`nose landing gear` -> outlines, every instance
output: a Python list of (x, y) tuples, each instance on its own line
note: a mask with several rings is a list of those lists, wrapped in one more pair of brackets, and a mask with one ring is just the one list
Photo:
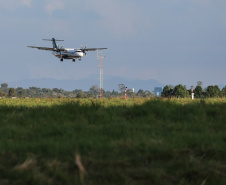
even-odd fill
[(63, 62), (63, 58), (61, 58), (60, 61)]

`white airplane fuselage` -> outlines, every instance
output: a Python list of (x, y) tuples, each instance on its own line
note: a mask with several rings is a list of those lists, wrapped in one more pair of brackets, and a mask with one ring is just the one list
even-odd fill
[(61, 52), (57, 51), (53, 51), (52, 54), (57, 57), (59, 58), (68, 59), (74, 59), (78, 58), (81, 59), (84, 55), (84, 54), (81, 50), (77, 49), (75, 49), (65, 48), (65, 51), (59, 51)]

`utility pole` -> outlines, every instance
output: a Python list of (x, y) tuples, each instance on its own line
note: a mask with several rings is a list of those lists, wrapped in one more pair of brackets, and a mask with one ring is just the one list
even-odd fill
[(100, 95), (100, 100), (103, 96), (103, 58), (104, 58), (102, 54), (102, 50), (98, 50), (97, 48), (97, 60), (101, 59), (100, 60), (100, 70), (99, 74), (100, 72), (99, 76), (100, 84), (99, 89), (100, 93), (99, 97)]
[(194, 98), (193, 87), (195, 86), (191, 86), (191, 97), (192, 101)]

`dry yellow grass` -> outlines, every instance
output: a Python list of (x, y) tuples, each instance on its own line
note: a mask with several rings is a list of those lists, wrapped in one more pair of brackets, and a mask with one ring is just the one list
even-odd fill
[(18, 165), (13, 169), (18, 170), (22, 171), (27, 170), (35, 166), (36, 164), (36, 160), (32, 158), (31, 159), (30, 157), (26, 159), (22, 164)]
[(75, 157), (75, 163), (77, 166), (79, 170), (80, 180), (83, 185), (84, 183), (84, 179), (86, 172), (86, 171), (81, 161), (81, 158), (79, 154), (76, 154)]

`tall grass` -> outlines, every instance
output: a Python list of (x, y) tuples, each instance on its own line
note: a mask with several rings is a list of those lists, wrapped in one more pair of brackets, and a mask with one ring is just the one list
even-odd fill
[(104, 99), (100, 100), (92, 99), (13, 99), (0, 99), (0, 185), (14, 184), (28, 185), (37, 184), (94, 184), (115, 184), (157, 184), (161, 185), (185, 184), (211, 184), (222, 185), (226, 184), (226, 99), (193, 100), (187, 99), (174, 99), (170, 100), (164, 99), (126, 99)]

